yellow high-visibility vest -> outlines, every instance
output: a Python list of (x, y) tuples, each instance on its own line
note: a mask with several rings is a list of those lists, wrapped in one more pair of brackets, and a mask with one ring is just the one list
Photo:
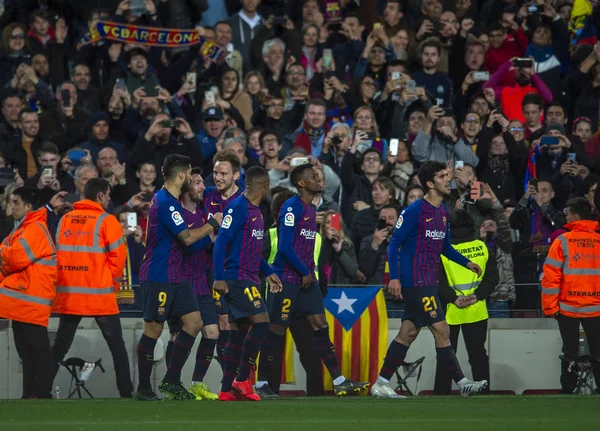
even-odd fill
[[(277, 250), (278, 244), (277, 228), (275, 227), (269, 229), (271, 248), (268, 263), (271, 264), (274, 262)], [(314, 260), (315, 258), (315, 276), (317, 280), (319, 279), (318, 268), (318, 261), (321, 247), (322, 239), (321, 235), (317, 232), (315, 239)]]
[[(453, 246), (457, 251), (470, 260), (480, 266), (482, 271), (480, 276), (466, 268), (442, 256), (442, 262), (450, 287), (457, 291), (457, 295), (464, 296), (468, 296), (473, 293), (479, 287), (484, 275), (489, 256), (489, 252), (485, 243), (479, 239), (459, 244)], [(446, 311), (446, 320), (449, 325), (457, 325), (476, 322), (488, 319), (487, 305), (485, 300), (481, 300), (465, 308), (459, 308), (453, 303), (448, 304)]]

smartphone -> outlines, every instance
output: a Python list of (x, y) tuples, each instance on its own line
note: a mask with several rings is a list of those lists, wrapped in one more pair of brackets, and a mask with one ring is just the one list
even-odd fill
[(514, 67), (519, 68), (529, 68), (533, 67), (533, 63), (532, 59), (528, 58), (518, 58), (513, 61), (513, 63)]
[(286, 16), (274, 16), (273, 19), (272, 24), (273, 22), (273, 26), (284, 26), (287, 24), (287, 20)]
[(196, 87), (196, 82), (197, 76), (196, 72), (190, 72), (186, 73), (186, 80), (190, 86)]
[(67, 90), (62, 90), (61, 93), (61, 97), (63, 106), (66, 107), (70, 107), (70, 92)]
[(331, 67), (332, 59), (332, 50), (330, 49), (324, 49), (323, 52), (323, 67), (327, 69)]
[(488, 81), (490, 77), (490, 76), (489, 72), (484, 72), (474, 72), (473, 77), (474, 81), (479, 82)]
[(416, 87), (416, 82), (413, 80), (408, 80), (406, 83), (406, 90), (409, 91), (415, 91)]
[(534, 178), (530, 180), (529, 185), (533, 187), (536, 191), (538, 189), (538, 185), (539, 181), (537, 178)]
[(390, 140), (390, 144), (389, 149), (391, 155), (396, 156), (397, 156), (398, 152), (399, 140), (395, 138), (394, 138)]
[(464, 167), (464, 161), (459, 161), (461, 160), (457, 161), (456, 161), (455, 165), (455, 169), (463, 169)]
[(335, 214), (331, 214), (330, 219), (330, 227), (335, 230), (339, 232), (341, 229), (341, 219), (339, 214), (333, 213)]
[(147, 13), (146, 2), (146, 0), (130, 0), (130, 6), (131, 4), (130, 11), (131, 15), (136, 16), (141, 16)]
[(116, 87), (118, 90), (122, 90), (125, 91), (126, 89), (126, 83), (124, 78), (117, 78), (116, 81)]
[(540, 146), (548, 145), (552, 146), (557, 145), (559, 144), (559, 140), (558, 137), (550, 136), (542, 136), (541, 140), (540, 141)]
[(152, 193), (144, 193), (146, 194), (142, 195), (142, 202), (151, 202), (153, 195)]
[(69, 193), (64, 197), (64, 201), (68, 203), (74, 204), (80, 200), (79, 195), (76, 193)]
[(15, 182), (14, 177), (15, 179), (15, 169), (9, 168), (0, 168), (0, 186), (2, 186), (3, 187)]
[(296, 157), (290, 161), (290, 166), (293, 167), (299, 166), (302, 165), (310, 163), (308, 157)]
[(378, 219), (376, 227), (377, 230), (387, 229), (389, 227), (385, 219)]
[(127, 215), (127, 226), (130, 228), (135, 228), (137, 225), (138, 227), (137, 213), (133, 212), (128, 212)]
[(478, 181), (476, 181), (471, 184), (470, 191), (470, 197), (473, 201), (481, 199), (483, 193), (482, 192), (482, 183)]
[(574, 163), (576, 163), (576, 153), (567, 153), (567, 161)]
[(68, 153), (68, 157), (71, 161), (73, 165), (78, 165), (80, 164), (82, 159), (86, 157), (87, 153), (83, 150), (70, 150)]
[(215, 106), (216, 102), (215, 101), (215, 94), (211, 91), (206, 91), (204, 94), (205, 100), (209, 107), (210, 106)]
[(391, 76), (391, 80), (397, 80), (401, 78), (401, 72), (392, 72)]
[(533, 4), (528, 6), (528, 12), (531, 13), (536, 13), (538, 10), (538, 6)]
[(53, 167), (51, 166), (43, 166), (43, 175), (46, 176), (52, 176), (53, 174)]

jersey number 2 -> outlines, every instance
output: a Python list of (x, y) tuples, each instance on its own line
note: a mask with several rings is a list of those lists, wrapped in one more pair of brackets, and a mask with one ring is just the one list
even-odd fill
[[(435, 310), (437, 310), (437, 306), (434, 295), (430, 297), (424, 297), (422, 298), (422, 302), (424, 307), (424, 311), (429, 312)], [(433, 308), (432, 306), (433, 303)]]
[(243, 292), (247, 296), (250, 301), (252, 301), (256, 299), (260, 299), (260, 293), (256, 287), (252, 286), (251, 288), (245, 288)]

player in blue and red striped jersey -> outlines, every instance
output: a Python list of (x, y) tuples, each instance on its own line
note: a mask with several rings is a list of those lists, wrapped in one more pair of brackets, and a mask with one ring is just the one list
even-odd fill
[(312, 329), (316, 351), (331, 374), (336, 395), (345, 395), (349, 392), (364, 390), (369, 386), (369, 382), (355, 382), (342, 376), (333, 345), (330, 340), (325, 314), (322, 293), (316, 280), (314, 250), (317, 231), (316, 209), (312, 202), (323, 190), (323, 181), (311, 163), (294, 167), (290, 175), (292, 185), (297, 189), (298, 193), (283, 204), (280, 210), (277, 224), (278, 232), (278, 248), (272, 270), (281, 278), (283, 285), (282, 292), (269, 295), (267, 300), (272, 326), (263, 344), (259, 369), (259, 382), (257, 382), (257, 393), (265, 398), (273, 398), (277, 397), (267, 384), (267, 378), (270, 374), (275, 352), (291, 322), (298, 318), (305, 318)]
[(139, 277), (142, 283), (144, 330), (137, 349), (139, 374), (139, 383), (136, 399), (145, 401), (160, 400), (151, 387), (150, 379), (153, 366), (153, 356), (156, 343), (162, 332), (165, 321), (178, 316), (182, 321), (182, 328), (175, 340), (171, 359), (165, 376), (159, 388), (171, 398), (182, 400), (196, 398), (180, 384), (181, 371), (197, 335), (202, 327), (202, 321), (194, 293), (182, 270), (182, 252), (184, 246), (190, 246), (212, 233), (222, 219), (222, 214), (215, 214), (211, 222), (197, 229), (189, 229), (182, 216), (183, 210), (178, 199), (184, 186), (189, 183), (191, 169), (189, 157), (174, 154), (166, 157), (162, 169), (165, 182), (163, 188), (155, 194), (151, 202), (148, 215), (146, 253), (140, 269)]
[(246, 172), (245, 179), (246, 189), (242, 195), (229, 204), (215, 243), (213, 255), (214, 263), (214, 280), (213, 288), (226, 298), (229, 306), (229, 319), (231, 326), (223, 360), (223, 377), (219, 400), (232, 401), (237, 399), (257, 401), (261, 398), (254, 393), (252, 383), (249, 379), (251, 368), (254, 367), (261, 344), (269, 329), (269, 317), (259, 290), (260, 286), (259, 271), (266, 276), (272, 292), (281, 291), (281, 282), (262, 256), (264, 231), (264, 224), (259, 205), (269, 192), (269, 174), (263, 167), (252, 167)]
[[(237, 185), (240, 181), (241, 163), (235, 154), (230, 151), (220, 151), (213, 158), (213, 178), (215, 186), (207, 187), (204, 194), (203, 203), (203, 211), (207, 220), (211, 218), (214, 213), (223, 213), (226, 206), (236, 198), (242, 194), (243, 189)], [(219, 337), (217, 343), (217, 353), (219, 358), (222, 358), (228, 337), (229, 326), (227, 302), (222, 299), (218, 293), (215, 293), (214, 297), (219, 317)], [(208, 280), (209, 286), (212, 286), (213, 263), (212, 254), (208, 254)]]
[[(214, 355), (214, 351), (219, 334), (219, 320), (212, 293), (212, 288), (208, 285), (207, 274), (207, 249), (212, 243), (212, 234), (184, 250), (182, 264), (184, 276), (186, 276), (194, 291), (203, 323), (201, 340), (197, 349), (195, 366), (189, 391), (195, 395), (197, 400), (216, 400), (218, 396), (210, 391), (203, 380)], [(191, 172), (191, 180), (180, 198), (183, 218), (189, 229), (200, 228), (206, 224), (201, 205), (205, 188), (201, 168), (193, 168)], [(166, 359), (169, 364), (174, 340), (181, 328), (181, 321), (178, 317), (169, 321), (171, 336), (166, 352)]]
[(375, 396), (389, 398), (402, 398), (388, 384), (394, 373), (404, 360), (410, 346), (424, 326), (429, 326), (435, 340), (438, 365), (447, 369), (457, 384), (463, 398), (480, 392), (487, 387), (487, 381), (472, 382), (465, 377), (450, 343), (449, 335), (450, 331), (438, 295), (440, 254), (480, 275), (482, 270), (478, 265), (470, 261), (454, 249), (450, 244), (449, 213), (442, 201), (450, 192), (450, 173), (444, 163), (430, 161), (423, 164), (418, 174), (420, 182), (427, 190), (425, 197), (414, 202), (403, 211), (399, 217), (388, 247), (389, 274), (390, 278), (389, 290), (392, 295), (404, 299), (405, 309), (400, 331), (389, 347), (379, 376), (370, 393)]

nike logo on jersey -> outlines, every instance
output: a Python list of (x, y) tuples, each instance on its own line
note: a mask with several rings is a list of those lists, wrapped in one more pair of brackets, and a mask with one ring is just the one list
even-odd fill
[(218, 203), (216, 203), (211, 201), (211, 205), (216, 206), (220, 204)]
[(253, 218), (252, 219), (253, 222), (256, 221), (257, 217), (255, 217)]
[(305, 217), (304, 220), (305, 221), (309, 220), (310, 217)]
[(188, 224), (188, 228), (192, 228), (193, 224), (192, 222), (192, 224)]
[(433, 218), (426, 218), (426, 222), (429, 222), (433, 220)]

